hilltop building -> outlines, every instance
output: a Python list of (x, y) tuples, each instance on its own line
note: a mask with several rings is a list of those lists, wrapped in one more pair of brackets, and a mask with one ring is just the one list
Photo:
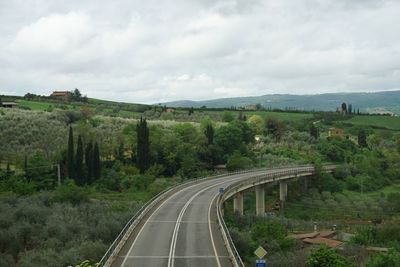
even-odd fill
[(53, 91), (53, 92), (50, 96), (50, 97), (61, 100), (68, 101), (70, 98), (72, 94), (70, 93), (72, 92), (66, 91)]
[(250, 104), (252, 105), (248, 105), (244, 108), (245, 110), (256, 111), (258, 108), (256, 104)]

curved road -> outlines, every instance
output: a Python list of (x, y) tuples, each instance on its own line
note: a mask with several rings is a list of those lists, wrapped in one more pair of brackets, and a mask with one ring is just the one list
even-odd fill
[(206, 180), (184, 188), (171, 195), (159, 204), (144, 222), (129, 238), (124, 245), (113, 263), (113, 267), (121, 266), (125, 267), (132, 266), (137, 267), (156, 266), (181, 267), (179, 266), (210, 267), (232, 266), (217, 223), (215, 201), (220, 187), (225, 187), (233, 183), (259, 175), (279, 171), (274, 169), (239, 174)]

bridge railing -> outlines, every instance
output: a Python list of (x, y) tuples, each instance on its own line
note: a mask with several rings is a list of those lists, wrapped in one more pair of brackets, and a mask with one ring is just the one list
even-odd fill
[(241, 171), (229, 172), (217, 175), (194, 179), (189, 180), (177, 185), (168, 188), (158, 194), (151, 199), (142, 206), (133, 216), (126, 224), (119, 234), (110, 246), (102, 258), (99, 263), (99, 267), (107, 266), (107, 267), (111, 265), (114, 258), (119, 252), (132, 232), (151, 209), (154, 207), (169, 195), (170, 192), (177, 190), (182, 187), (185, 187), (191, 184), (197, 183), (204, 180), (214, 179), (226, 176), (245, 173), (251, 172), (255, 172), (265, 170), (262, 168), (257, 169), (245, 170)]
[[(233, 241), (228, 228), (223, 218), (222, 208), (223, 202), (229, 197), (224, 197), (229, 195), (231, 191), (234, 191), (241, 187), (245, 185), (251, 184), (255, 185), (261, 182), (272, 182), (276, 181), (278, 177), (292, 176), (296, 177), (299, 175), (306, 173), (314, 173), (314, 168), (309, 165), (303, 166), (297, 166), (296, 169), (279, 171), (279, 169), (273, 169), (278, 171), (260, 175), (257, 175), (248, 179), (244, 181), (237, 182), (226, 187), (223, 193), (219, 195), (216, 202), (217, 212), (217, 217), (224, 241), (231, 258), (235, 267), (243, 267), (245, 266), (235, 245)], [(333, 165), (323, 165), (323, 171), (332, 171), (336, 167)]]

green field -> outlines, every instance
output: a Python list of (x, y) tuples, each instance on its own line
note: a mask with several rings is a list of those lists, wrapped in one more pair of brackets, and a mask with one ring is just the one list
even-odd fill
[(384, 128), (392, 130), (400, 130), (400, 117), (378, 116), (356, 116), (344, 122), (349, 123), (355, 125), (369, 126), (379, 128)]
[[(275, 118), (279, 120), (286, 121), (291, 121), (296, 122), (304, 120), (313, 118), (313, 114), (311, 113), (301, 113), (283, 112), (261, 111), (243, 111), (243, 115), (247, 115), (247, 119), (253, 115), (258, 115), (264, 118), (270, 117)], [(235, 118), (239, 116), (240, 111), (208, 111), (207, 109), (207, 113), (215, 113), (222, 116), (225, 112), (229, 112), (233, 114)]]
[(22, 100), (16, 100), (16, 102), (20, 105), (18, 106), (28, 108), (31, 110), (35, 110), (44, 111), (51, 107), (56, 108), (58, 104), (59, 105), (67, 106), (69, 110), (73, 108), (73, 106), (69, 104), (57, 103), (33, 101), (24, 100), (20, 99)]

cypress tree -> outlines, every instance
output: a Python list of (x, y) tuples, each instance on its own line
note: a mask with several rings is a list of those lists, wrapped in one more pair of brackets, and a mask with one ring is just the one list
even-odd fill
[(86, 145), (85, 154), (85, 155), (86, 175), (86, 180), (88, 184), (92, 183), (93, 179), (93, 146), (91, 141)]
[(93, 167), (92, 165), (93, 171), (92, 170), (94, 178), (96, 180), (100, 179), (101, 175), (101, 168), (100, 155), (98, 143), (96, 142), (94, 146), (93, 155)]
[(213, 124), (208, 124), (205, 129), (205, 136), (207, 137), (208, 145), (212, 145), (213, 143), (214, 133), (214, 129), (212, 125)]
[(139, 123), (137, 125), (137, 165), (141, 173), (144, 173), (148, 168), (150, 164), (149, 159), (150, 148), (149, 139), (149, 129), (148, 129), (146, 120), (141, 118)]
[(368, 147), (367, 140), (367, 136), (365, 130), (361, 129), (358, 133), (358, 145), (361, 147)]
[(6, 176), (9, 177), (11, 176), (11, 171), (10, 164), (11, 163), (7, 162), (6, 172)]
[(74, 179), (75, 178), (74, 171), (74, 145), (73, 134), (73, 130), (71, 126), (70, 125), (69, 132), (68, 142), (67, 153), (67, 174), (70, 179)]
[(76, 184), (78, 185), (82, 185), (86, 182), (85, 181), (83, 173), (83, 145), (81, 136), (79, 134), (78, 139), (77, 146), (75, 167), (76, 173)]
[(319, 129), (312, 123), (311, 122), (310, 129), (310, 136), (316, 139), (320, 138), (319, 137)]

